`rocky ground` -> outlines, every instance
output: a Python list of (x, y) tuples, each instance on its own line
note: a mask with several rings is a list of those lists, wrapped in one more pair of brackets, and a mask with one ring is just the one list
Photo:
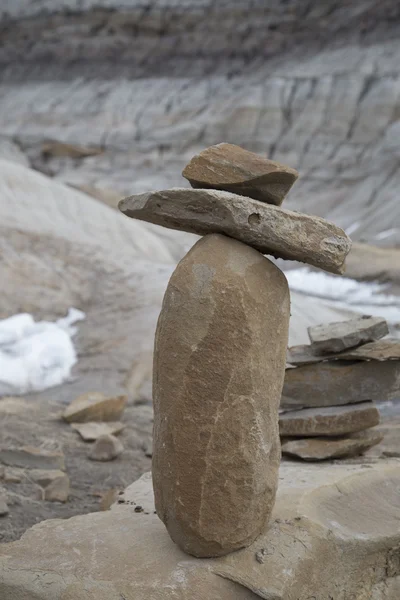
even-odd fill
[[(193, 243), (195, 237), (129, 221), (103, 204), (114, 204), (121, 195), (186, 184), (179, 174), (189, 158), (204, 146), (222, 141), (237, 143), (299, 169), (301, 176), (287, 199), (290, 207), (329, 218), (347, 230), (353, 239), (373, 243), (380, 248), (357, 246), (349, 261), (349, 276), (390, 282), (396, 292), (400, 281), (396, 245), (400, 244), (400, 217), (398, 197), (400, 166), (399, 125), (400, 121), (399, 4), (393, 0), (374, 3), (364, 0), (351, 7), (345, 2), (273, 1), (266, 10), (264, 2), (131, 2), (120, 0), (96, 1), (7, 0), (2, 3), (0, 21), (0, 160), (0, 192), (0, 280), (4, 283), (0, 305), (0, 319), (25, 310), (38, 318), (57, 319), (73, 305), (87, 313), (77, 336), (79, 361), (71, 382), (46, 392), (0, 401), (0, 448), (28, 445), (63, 451), (72, 489), (67, 503), (45, 501), (28, 471), (2, 475), (0, 493), (5, 495), (10, 513), (0, 520), (0, 543), (16, 539), (33, 524), (46, 518), (65, 517), (106, 508), (115, 494), (150, 468), (151, 404), (151, 352), (154, 329), (165, 287), (175, 263)], [(88, 460), (89, 446), (60, 416), (66, 404), (87, 390), (113, 394), (127, 392), (130, 400), (122, 418), (126, 429), (119, 435), (125, 450), (115, 461), (103, 463)], [(306, 325), (345, 318), (352, 312), (292, 293), (291, 345), (305, 343)], [(391, 433), (367, 460), (376, 461), (383, 453), (398, 453), (393, 407), (386, 413)]]

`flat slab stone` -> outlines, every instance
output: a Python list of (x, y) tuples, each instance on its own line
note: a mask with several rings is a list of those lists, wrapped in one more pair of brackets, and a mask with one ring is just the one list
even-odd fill
[(25, 446), (20, 448), (8, 448), (0, 449), (0, 463), (9, 466), (14, 467), (38, 469), (65, 470), (65, 461), (64, 454), (60, 451), (52, 451), (30, 446)]
[(280, 415), (279, 422), (279, 430), (281, 436), (298, 436), (303, 437), (325, 435), (330, 435), (334, 436), (357, 432), (372, 427), (379, 424), (379, 412), (373, 402), (363, 402), (351, 405), (322, 407), (290, 411)]
[(367, 430), (336, 438), (324, 437), (320, 437), (291, 440), (282, 441), (282, 454), (303, 459), (309, 461), (317, 461), (355, 456), (361, 454), (379, 443), (383, 440), (384, 436), (382, 432), (371, 430)]
[(310, 327), (308, 328), (308, 332), (311, 343), (311, 351), (316, 355), (321, 355), (339, 352), (359, 345), (365, 343), (380, 339), (389, 333), (388, 326), (386, 320), (380, 317), (362, 316), (347, 321), (337, 322)]
[(312, 351), (311, 345), (300, 345), (289, 348), (287, 355), (287, 362), (292, 365), (298, 366), (320, 362), (326, 360), (349, 360), (353, 361), (358, 360), (364, 361), (373, 360), (379, 361), (392, 360), (400, 360), (400, 341), (387, 339), (377, 341), (368, 343), (361, 346), (338, 353), (316, 356)]
[(256, 200), (219, 190), (174, 188), (169, 190), (152, 192), (131, 196), (120, 201), (119, 210), (130, 217), (167, 227), (201, 235), (213, 233), (221, 233), (238, 240), (254, 248), (264, 254), (268, 254), (285, 259), (307, 263), (333, 273), (341, 274), (344, 270), (344, 261), (351, 247), (351, 241), (344, 231), (335, 225), (319, 217), (294, 212), (260, 202)]
[(71, 402), (64, 412), (63, 417), (67, 422), (74, 423), (82, 423), (96, 421), (118, 421), (124, 411), (127, 401), (126, 395), (106, 397), (103, 393), (97, 392), (88, 392), (77, 397)]
[(319, 598), (330, 598), (333, 589), (336, 597), (373, 598), (379, 600), (398, 600), (400, 568), (397, 552), (400, 542), (398, 492), (400, 481), (400, 461), (387, 458), (365, 468), (365, 464), (295, 464), (288, 462), (281, 464), (278, 496), (270, 524), (250, 547), (217, 559), (197, 559), (185, 554), (173, 543), (154, 511), (150, 474), (146, 475), (133, 484), (109, 511), (93, 513), (64, 520), (45, 521), (27, 531), (18, 542), (0, 545), (0, 597), (5, 599), (44, 600), (175, 600), (202, 600), (206, 598), (222, 600), (254, 600), (258, 597), (271, 600), (311, 599), (317, 591)]
[(280, 163), (276, 162), (232, 144), (222, 143), (210, 147), (193, 157), (184, 170), (182, 174), (189, 181), (193, 188), (209, 188), (227, 191), (279, 206), (299, 176), (297, 171)]
[(400, 396), (400, 361), (387, 361), (383, 362), (373, 361), (359, 361), (355, 362), (335, 361), (329, 361), (291, 368), (286, 369), (281, 402), (281, 408), (331, 406), (355, 403), (367, 400), (380, 401), (393, 399)]
[(119, 433), (124, 429), (125, 425), (121, 422), (97, 422), (75, 423), (71, 423), (72, 428), (76, 430), (80, 435), (84, 441), (90, 442), (95, 441), (100, 437), (107, 434), (115, 435)]

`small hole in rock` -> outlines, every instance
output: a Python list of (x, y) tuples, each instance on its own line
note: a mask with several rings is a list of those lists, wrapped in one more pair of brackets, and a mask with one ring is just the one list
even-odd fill
[(260, 214), (256, 213), (253, 213), (249, 215), (248, 219), (248, 223), (251, 225), (256, 225), (260, 223), (261, 222), (261, 218)]

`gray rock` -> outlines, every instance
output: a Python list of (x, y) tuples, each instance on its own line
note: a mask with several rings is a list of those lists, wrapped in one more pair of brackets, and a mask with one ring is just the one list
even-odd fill
[(3, 517), (9, 514), (9, 509), (7, 504), (6, 499), (3, 495), (0, 495), (0, 517)]
[(314, 408), (290, 411), (280, 415), (279, 422), (280, 436), (291, 436), (304, 437), (324, 435), (331, 436), (336, 436), (359, 431), (372, 427), (379, 424), (379, 412), (373, 402), (362, 402), (357, 404)]
[(280, 458), (278, 422), (278, 410), (283, 380), (290, 308), (287, 282), (282, 272), (267, 259), (250, 247), (221, 235), (209, 235), (199, 241), (179, 263), (168, 284), (156, 332), (154, 362), (154, 426), (152, 467), (157, 514), (166, 526), (172, 538), (184, 552), (200, 557), (223, 555), (248, 545), (257, 537), (269, 519), (275, 499)]
[(348, 457), (359, 455), (382, 441), (384, 436), (381, 432), (372, 430), (368, 430), (358, 432), (348, 436), (334, 438), (328, 437), (319, 437), (304, 439), (282, 441), (282, 452), (284, 455), (301, 458), (308, 461), (317, 461)]
[(356, 362), (330, 361), (290, 368), (286, 370), (281, 404), (282, 408), (330, 406), (348, 404), (368, 400), (379, 401), (392, 399), (398, 397), (400, 393), (400, 361), (360, 361)]
[(378, 340), (388, 334), (389, 332), (386, 320), (382, 318), (369, 316), (366, 315), (346, 321), (323, 324), (308, 328), (308, 332), (311, 343), (311, 350), (316, 355), (322, 355), (339, 352), (372, 341)]
[(264, 254), (271, 254), (277, 257), (305, 262), (334, 273), (342, 273), (344, 261), (351, 247), (351, 242), (347, 235), (338, 227), (318, 217), (297, 213), (224, 191), (212, 190), (175, 188), (170, 190), (151, 192), (122, 199), (118, 208), (127, 216), (167, 227), (201, 235), (212, 233), (223, 233), (252, 247)]
[(114, 436), (110, 434), (105, 434), (100, 436), (94, 444), (89, 455), (89, 458), (96, 461), (108, 461), (113, 460), (119, 456), (123, 451), (123, 446), (120, 440)]
[(56, 469), (65, 470), (65, 463), (64, 454), (60, 451), (51, 451), (40, 448), (36, 448), (31, 446), (24, 446), (26, 447), (18, 448), (0, 449), (0, 462), (7, 466), (36, 469)]
[(289, 348), (287, 355), (287, 362), (292, 365), (299, 366), (320, 362), (326, 360), (344, 360), (349, 361), (362, 360), (360, 361), (369, 360), (383, 361), (388, 360), (400, 360), (400, 340), (385, 339), (365, 344), (361, 346), (338, 353), (316, 356), (312, 351), (311, 345), (300, 345)]
[(193, 157), (183, 171), (183, 175), (190, 183), (193, 188), (207, 188), (223, 190), (279, 206), (298, 177), (298, 172), (284, 165), (267, 159), (233, 144), (222, 143), (207, 148), (197, 155)]

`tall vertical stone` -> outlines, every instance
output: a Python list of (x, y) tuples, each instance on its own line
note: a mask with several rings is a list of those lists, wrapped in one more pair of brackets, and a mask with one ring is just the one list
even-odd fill
[(268, 520), (274, 503), (277, 486), (280, 455), (278, 412), (284, 376), (290, 307), (289, 291), (285, 276), (275, 265), (257, 251), (237, 241), (214, 233), (202, 238), (179, 263), (169, 282), (158, 323), (155, 341), (153, 390), (154, 410), (153, 480), (157, 513), (166, 526), (172, 539), (185, 551), (199, 557), (220, 556), (250, 544), (260, 533)]

